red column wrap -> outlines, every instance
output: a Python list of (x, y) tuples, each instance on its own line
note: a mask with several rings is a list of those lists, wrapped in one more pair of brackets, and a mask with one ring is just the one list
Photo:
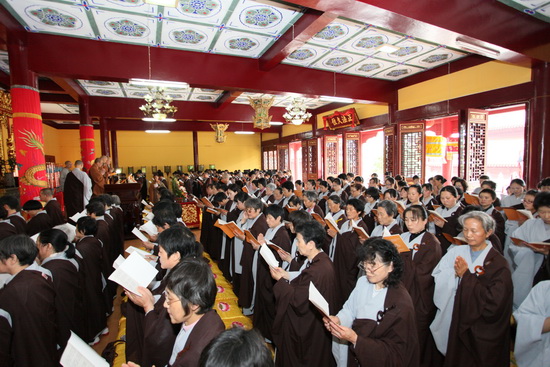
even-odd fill
[(84, 164), (84, 168), (87, 172), (92, 165), (95, 159), (95, 152), (94, 131), (93, 126), (85, 124), (80, 124), (80, 143), (82, 160)]

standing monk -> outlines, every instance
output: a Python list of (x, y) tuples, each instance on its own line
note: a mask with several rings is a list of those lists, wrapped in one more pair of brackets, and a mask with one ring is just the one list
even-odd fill
[(94, 163), (89, 170), (89, 174), (92, 181), (92, 191), (94, 196), (100, 195), (104, 193), (104, 186), (106, 181), (105, 176), (106, 171), (104, 167), (108, 159), (106, 156), (104, 156), (95, 159)]

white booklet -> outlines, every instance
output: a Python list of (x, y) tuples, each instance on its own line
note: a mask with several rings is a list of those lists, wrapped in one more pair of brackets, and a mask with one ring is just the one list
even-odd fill
[(147, 233), (152, 236), (154, 236), (158, 235), (158, 231), (156, 227), (153, 223), (152, 221), (148, 221), (148, 222), (141, 226), (140, 229), (141, 231), (145, 231)]
[(140, 286), (146, 287), (154, 278), (158, 272), (151, 264), (136, 252), (133, 252), (109, 277), (108, 279), (115, 282), (135, 294), (139, 295), (137, 288)]
[(273, 253), (266, 244), (262, 244), (259, 251), (261, 255), (269, 266), (275, 268), (279, 267), (279, 263)]
[(314, 282), (310, 282), (309, 289), (309, 301), (317, 308), (326, 316), (328, 317), (330, 316), (329, 309), (329, 305), (325, 298), (323, 296), (318, 290), (313, 283)]
[(117, 260), (116, 258), (112, 265), (115, 270), (119, 268), (122, 263), (126, 260), (122, 255), (118, 255)]
[(69, 242), (73, 242), (74, 239), (76, 235), (76, 227), (73, 225), (69, 223), (63, 223), (52, 228), (57, 229), (59, 229), (63, 231), (67, 236)]
[(73, 332), (71, 330), (71, 336), (68, 341), (67, 345), (61, 357), (60, 364), (64, 367), (109, 367), (109, 363), (98, 354), (86, 343)]
[(132, 234), (133, 234), (140, 240), (144, 242), (149, 242), (148, 238), (144, 235), (141, 232), (138, 228), (134, 227), (133, 231), (132, 229)]
[(82, 212), (74, 214), (73, 216), (69, 217), (69, 219), (70, 219), (76, 223), (81, 217), (87, 216), (87, 211), (85, 208)]

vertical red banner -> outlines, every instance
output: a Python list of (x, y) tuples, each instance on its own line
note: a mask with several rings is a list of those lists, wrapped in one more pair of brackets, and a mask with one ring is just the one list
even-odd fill
[(80, 139), (81, 155), (85, 170), (88, 171), (92, 165), (95, 159), (95, 146), (93, 125), (85, 124), (80, 124)]
[(39, 95), (38, 91), (34, 88), (22, 86), (13, 86), (10, 91), (12, 98), (13, 124), (14, 135), (16, 154), (16, 160), (19, 172), (19, 182), (20, 200), (21, 204), (39, 195), (40, 189), (47, 187), (47, 181), (45, 163), (43, 130)]

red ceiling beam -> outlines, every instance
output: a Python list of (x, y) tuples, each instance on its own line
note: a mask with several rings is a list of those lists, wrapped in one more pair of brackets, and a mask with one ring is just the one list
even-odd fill
[(304, 13), (293, 26), (288, 29), (261, 57), (259, 61), (260, 70), (269, 71), (278, 65), (289, 55), (294, 51), (302, 46), (316, 34), (334, 20), (337, 16), (334, 14), (325, 13), (312, 9), (307, 9)]
[[(160, 130), (181, 131), (207, 131), (214, 132), (214, 131), (208, 122), (196, 121), (179, 121), (170, 123), (154, 122), (145, 122), (140, 120), (107, 119), (107, 130), (128, 131)], [(278, 133), (282, 130), (280, 126), (273, 126), (265, 130), (254, 129), (252, 123), (231, 123), (226, 131), (227, 132), (244, 131), (253, 131), (257, 133)]]
[[(229, 90), (248, 90), (274, 94), (299, 93), (306, 96), (335, 95), (361, 100), (387, 102), (393, 98), (393, 82), (341, 74), (324, 71), (282, 64), (268, 72), (259, 70), (257, 59), (238, 57), (160, 48), (151, 48), (152, 79), (185, 81), (193, 86)], [(57, 76), (78, 79), (92, 79), (120, 81), (126, 81), (131, 78), (149, 78), (147, 47), (111, 42), (106, 42), (45, 34), (29, 33), (30, 69), (42, 75)], [(336, 91), (334, 87), (336, 80)]]
[(40, 93), (40, 101), (44, 103), (53, 103), (72, 104), (77, 104), (77, 103), (70, 95), (64, 94), (63, 94), (62, 94)]
[(67, 92), (56, 83), (52, 80), (43, 78), (39, 78), (38, 83), (38, 88), (41, 93), (62, 94), (67, 94)]
[(215, 103), (214, 102), (216, 108), (221, 108), (231, 104), (234, 100), (240, 96), (242, 92), (234, 91), (224, 91), (222, 94)]
[(70, 121), (80, 121), (80, 116), (77, 114), (71, 114), (51, 113), (42, 113), (42, 119), (45, 120), (49, 120)]

